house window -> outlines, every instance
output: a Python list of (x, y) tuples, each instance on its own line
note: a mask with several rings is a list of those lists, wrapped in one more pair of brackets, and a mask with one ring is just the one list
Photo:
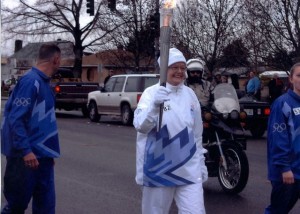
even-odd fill
[(87, 71), (87, 80), (90, 81), (94, 81), (94, 73), (92, 69), (93, 68), (88, 68)]

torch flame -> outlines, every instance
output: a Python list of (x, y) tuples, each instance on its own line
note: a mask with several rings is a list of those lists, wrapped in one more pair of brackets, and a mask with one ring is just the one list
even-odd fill
[(169, 9), (177, 7), (176, 6), (176, 0), (166, 0), (164, 6), (164, 8)]

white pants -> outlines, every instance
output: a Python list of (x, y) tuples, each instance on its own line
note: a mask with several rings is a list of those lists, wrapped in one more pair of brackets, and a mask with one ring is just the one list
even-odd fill
[(205, 214), (203, 191), (202, 183), (198, 183), (196, 184), (187, 185), (175, 187), (143, 187), (142, 212), (142, 214), (168, 214), (171, 205), (174, 198), (180, 214)]

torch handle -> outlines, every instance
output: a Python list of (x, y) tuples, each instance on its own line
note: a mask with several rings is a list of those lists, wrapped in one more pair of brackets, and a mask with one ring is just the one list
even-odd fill
[(162, 26), (160, 29), (160, 83), (161, 85), (166, 84), (167, 77), (168, 61), (169, 57), (170, 41), (171, 28), (170, 27)]
[[(166, 87), (167, 77), (168, 61), (169, 57), (170, 41), (171, 28), (168, 26), (162, 26), (160, 29), (160, 85)], [(160, 106), (159, 123), (159, 129), (161, 129), (161, 128), (163, 113), (164, 106), (163, 102)]]

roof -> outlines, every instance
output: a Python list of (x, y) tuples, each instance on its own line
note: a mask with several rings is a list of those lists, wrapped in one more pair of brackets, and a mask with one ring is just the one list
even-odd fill
[[(102, 64), (103, 65), (107, 68), (112, 67), (119, 67), (123, 68), (125, 67), (134, 66), (135, 62), (133, 53), (130, 52), (125, 50), (119, 49), (116, 49), (112, 50), (106, 50), (98, 52), (98, 53), (83, 57), (83, 64), (88, 65)], [(153, 62), (152, 62), (150, 57), (147, 57), (140, 59), (140, 68), (143, 67), (153, 67)]]
[(25, 60), (27, 59), (29, 60), (33, 60), (37, 59), (38, 55), (38, 52), (40, 48), (43, 44), (52, 43), (56, 44), (61, 50), (61, 54), (63, 59), (72, 59), (74, 58), (73, 47), (73, 43), (68, 41), (59, 40), (59, 41), (40, 42), (36, 43), (30, 43), (26, 45), (21, 49), (15, 53), (9, 58), (13, 58)]
[(231, 76), (229, 75), (234, 74), (241, 75), (247, 73), (249, 70), (249, 68), (247, 67), (237, 67), (233, 68), (219, 68), (219, 69), (215, 71), (215, 75), (217, 74)]
[(279, 78), (287, 78), (288, 76), (288, 75), (287, 71), (266, 71), (260, 74), (259, 75), (260, 78), (273, 78), (274, 74), (277, 74)]

